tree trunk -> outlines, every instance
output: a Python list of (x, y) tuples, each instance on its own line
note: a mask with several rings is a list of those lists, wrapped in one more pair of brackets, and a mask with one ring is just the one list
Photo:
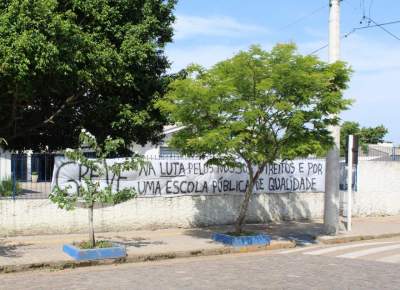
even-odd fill
[(248, 167), (249, 184), (248, 188), (246, 190), (245, 196), (240, 207), (239, 215), (235, 223), (235, 232), (236, 234), (240, 234), (242, 232), (248, 208), (248, 206), (252, 196), (254, 187), (260, 175), (264, 170), (267, 163), (268, 162), (265, 162), (259, 166), (255, 174), (254, 175), (253, 167), (250, 161), (247, 160), (243, 158), (246, 161), (247, 169)]
[(249, 181), (249, 185), (246, 191), (244, 199), (240, 207), (240, 212), (235, 224), (235, 233), (239, 235), (242, 231), (248, 207), (253, 191), (254, 186), (253, 177), (250, 177)]
[(96, 247), (95, 246), (95, 237), (94, 233), (93, 218), (93, 205), (92, 205), (88, 207), (88, 211), (89, 225), (89, 242), (92, 248)]

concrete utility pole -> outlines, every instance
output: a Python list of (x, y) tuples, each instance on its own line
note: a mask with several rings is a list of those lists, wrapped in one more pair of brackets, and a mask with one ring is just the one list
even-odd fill
[[(340, 156), (339, 150), (340, 146), (340, 126), (333, 126), (329, 128), (335, 143), (333, 147), (328, 153), (326, 160), (325, 196), (324, 211), (324, 230), (326, 234), (334, 235), (338, 233), (339, 227), (339, 174), (340, 170), (339, 166)], [(329, 63), (333, 63), (339, 60), (340, 50), (340, 0), (329, 0), (330, 9), (329, 20)]]

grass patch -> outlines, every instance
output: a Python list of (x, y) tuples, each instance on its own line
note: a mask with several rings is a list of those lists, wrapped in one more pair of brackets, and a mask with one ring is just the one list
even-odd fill
[(75, 242), (73, 244), (74, 246), (79, 248), (82, 249), (86, 249), (103, 248), (108, 248), (113, 247), (113, 243), (109, 241), (101, 240), (98, 241), (97, 240), (94, 247), (92, 247), (89, 241)]

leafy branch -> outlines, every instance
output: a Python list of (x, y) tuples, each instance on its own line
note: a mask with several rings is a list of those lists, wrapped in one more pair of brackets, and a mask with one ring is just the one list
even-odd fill
[[(117, 204), (128, 200), (134, 198), (137, 194), (134, 188), (126, 187), (120, 189), (113, 186), (115, 178), (121, 176), (122, 171), (135, 170), (144, 165), (145, 161), (141, 155), (134, 155), (128, 158), (121, 158), (115, 159), (110, 162), (109, 156), (115, 156), (119, 149), (125, 145), (123, 139), (113, 139), (108, 136), (103, 144), (99, 144), (94, 136), (82, 128), (79, 139), (81, 146), (77, 150), (67, 149), (65, 153), (66, 158), (87, 169), (91, 177), (84, 176), (82, 181), (77, 182), (77, 186), (73, 189), (70, 185), (62, 187), (56, 186), (50, 196), (50, 200), (59, 206), (57, 207), (67, 210), (72, 210), (76, 208), (79, 203), (89, 210), (89, 241), (94, 247), (95, 243), (93, 221), (93, 211), (95, 203), (104, 204)], [(95, 152), (97, 158), (89, 158), (85, 155), (88, 151)], [(111, 174), (111, 183), (108, 179)]]

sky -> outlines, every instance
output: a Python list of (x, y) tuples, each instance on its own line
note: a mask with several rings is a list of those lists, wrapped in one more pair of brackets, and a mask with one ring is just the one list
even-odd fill
[[(277, 43), (293, 42), (297, 44), (300, 53), (308, 54), (328, 44), (328, 30), (329, 0), (184, 0), (179, 0), (175, 12), (177, 18), (174, 27), (175, 33), (173, 43), (167, 45), (166, 53), (171, 63), (170, 72), (176, 72), (193, 62), (208, 67), (235, 54), (241, 50), (246, 50), (253, 44), (258, 44), (268, 50)], [(345, 97), (355, 100), (352, 107), (341, 114), (342, 121), (357, 121), (362, 126), (376, 126), (382, 124), (390, 130), (385, 140), (400, 144), (400, 23), (382, 26), (395, 36), (393, 36), (379, 27), (357, 30), (341, 40), (341, 59), (347, 62), (354, 71), (348, 88), (345, 92)], [(400, 0), (342, 0), (341, 5), (341, 34), (345, 35), (354, 28), (374, 24), (370, 19), (379, 24), (394, 21), (400, 21)], [(328, 48), (315, 53), (323, 60), (328, 61)]]

